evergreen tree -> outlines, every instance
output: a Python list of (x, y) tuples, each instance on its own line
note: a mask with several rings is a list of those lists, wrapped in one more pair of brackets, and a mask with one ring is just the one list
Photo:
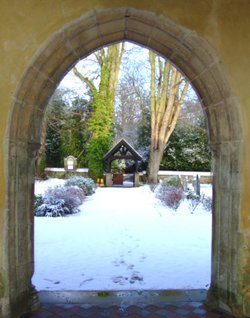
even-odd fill
[(198, 171), (211, 171), (211, 152), (209, 152), (207, 131), (205, 123), (205, 119), (202, 113), (201, 105), (196, 101), (194, 102), (190, 101), (184, 103), (180, 113), (180, 117), (165, 149), (161, 165), (161, 169), (171, 170)]
[[(47, 108), (45, 116), (46, 120), (45, 139), (45, 147), (46, 167), (63, 167), (64, 163), (64, 158), (71, 154), (78, 159), (78, 165), (83, 167), (87, 165), (87, 147), (89, 140), (89, 136), (87, 126), (88, 119), (91, 111), (91, 107), (89, 103), (86, 99), (80, 98), (69, 90), (65, 91), (60, 89), (57, 89), (51, 99)], [(68, 97), (72, 98), (69, 101)], [(41, 158), (44, 160), (43, 155)]]
[(63, 157), (67, 157), (68, 155), (72, 155), (77, 158), (78, 167), (86, 167), (88, 162), (87, 157), (87, 148), (89, 141), (89, 133), (87, 128), (87, 124), (91, 110), (91, 107), (88, 101), (82, 98), (77, 97), (72, 101), (72, 105), (67, 106), (67, 114), (63, 126), (61, 130), (61, 148)]
[(108, 48), (104, 48), (98, 51), (94, 54), (100, 68), (100, 80), (97, 88), (94, 81), (85, 76), (75, 67), (73, 69), (74, 74), (84, 83), (88, 86), (91, 94), (91, 105), (93, 110), (88, 122), (88, 128), (90, 135), (90, 139), (88, 147), (88, 163), (89, 173), (92, 178), (96, 179), (103, 176), (104, 166), (103, 157), (110, 148), (112, 144), (114, 137), (113, 125), (114, 107), (115, 96), (118, 80), (121, 61), (124, 50), (124, 43), (109, 46)]
[(63, 159), (61, 147), (62, 147), (62, 143), (61, 132), (66, 116), (66, 108), (67, 110), (66, 104), (60, 96), (53, 97), (47, 109), (47, 117), (46, 140), (46, 144), (45, 142), (46, 150), (46, 167), (63, 167)]

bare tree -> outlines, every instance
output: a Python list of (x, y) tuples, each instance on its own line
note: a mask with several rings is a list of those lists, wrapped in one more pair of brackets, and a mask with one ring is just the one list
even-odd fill
[(152, 51), (149, 51), (149, 58), (151, 69), (150, 99), (151, 119), (151, 135), (150, 156), (148, 170), (148, 182), (155, 184), (158, 180), (158, 173), (164, 150), (169, 139), (175, 127), (177, 121), (181, 106), (188, 91), (189, 83), (177, 69), (167, 60), (164, 61)]
[(138, 137), (138, 131), (144, 123), (145, 119), (145, 110), (149, 111), (149, 102), (148, 93), (143, 86), (141, 82), (140, 74), (136, 68), (131, 72), (126, 72), (119, 84), (117, 91), (115, 111), (115, 117), (116, 139), (118, 140), (124, 137), (131, 145), (136, 146)]

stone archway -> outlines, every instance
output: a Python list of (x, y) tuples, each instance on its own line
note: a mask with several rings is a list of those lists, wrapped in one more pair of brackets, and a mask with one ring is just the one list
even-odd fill
[(242, 285), (237, 250), (240, 244), (238, 235), (240, 202), (240, 172), (241, 126), (238, 105), (227, 83), (219, 58), (207, 42), (194, 33), (177, 25), (167, 18), (157, 16), (152, 13), (131, 8), (122, 8), (118, 9), (93, 11), (63, 29), (59, 30), (40, 50), (34, 58), (24, 76), (15, 95), (7, 138), (9, 152), (6, 164), (8, 172), (8, 190), (6, 216), (6, 228), (5, 239), (7, 251), (6, 268), (7, 292), (5, 296), (6, 312), (13, 316), (30, 309), (37, 301), (31, 282), (34, 269), (33, 242), (33, 187), (36, 155), (40, 141), (40, 128), (46, 103), (65, 73), (80, 59), (104, 45), (125, 40), (131, 41), (154, 50), (170, 60), (185, 73), (201, 98), (208, 125), (211, 146), (214, 156), (214, 194), (212, 260), (212, 274), (209, 301), (215, 307), (236, 313), (243, 313)]

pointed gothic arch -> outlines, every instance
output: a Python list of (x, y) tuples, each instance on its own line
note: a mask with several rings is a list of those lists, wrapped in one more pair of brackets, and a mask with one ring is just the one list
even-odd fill
[(207, 120), (211, 148), (214, 156), (214, 190), (212, 260), (212, 274), (209, 300), (218, 308), (242, 312), (243, 296), (241, 292), (242, 282), (238, 278), (241, 270), (238, 260), (238, 248), (241, 240), (238, 233), (240, 206), (240, 180), (241, 124), (239, 106), (228, 83), (219, 58), (211, 46), (203, 39), (196, 34), (176, 24), (168, 18), (132, 8), (123, 7), (119, 9), (91, 11), (51, 36), (32, 59), (13, 98), (13, 102), (6, 135), (6, 145), (8, 152), (5, 164), (7, 172), (7, 191), (5, 217), (6, 228), (4, 242), (6, 249), (5, 272), (6, 290), (4, 297), (5, 311), (9, 311), (11, 316), (15, 316), (21, 312), (29, 310), (37, 301), (31, 282), (34, 269), (33, 235), (33, 192), (36, 154), (40, 143), (40, 129), (46, 104), (62, 77), (77, 61), (103, 46), (120, 41), (128, 40), (156, 51), (173, 62), (190, 80), (201, 100)]

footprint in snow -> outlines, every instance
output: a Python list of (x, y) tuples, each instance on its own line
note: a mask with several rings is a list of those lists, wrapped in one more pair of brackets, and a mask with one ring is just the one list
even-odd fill
[(93, 278), (88, 278), (90, 279), (87, 279), (81, 282), (80, 285), (81, 286), (86, 283), (94, 280)]
[(127, 269), (133, 270), (135, 266), (132, 264), (128, 266)]
[(118, 267), (122, 264), (117, 260), (116, 260), (112, 262), (116, 268), (117, 267)]
[(148, 257), (144, 255), (142, 256), (141, 257), (139, 261), (140, 262), (142, 262)]
[(133, 285), (136, 281), (138, 282), (142, 282), (143, 280), (143, 276), (139, 273), (141, 272), (135, 271), (132, 273), (132, 275), (129, 281), (131, 285), (132, 283)]
[(56, 282), (53, 283), (55, 284), (60, 284), (60, 281), (56, 281)]
[(128, 277), (118, 276), (114, 277), (112, 279), (113, 282), (120, 285), (124, 285), (126, 282), (127, 280), (128, 282)]
[(54, 284), (60, 284), (60, 281), (56, 281), (49, 279), (43, 279), (46, 281), (50, 282)]

